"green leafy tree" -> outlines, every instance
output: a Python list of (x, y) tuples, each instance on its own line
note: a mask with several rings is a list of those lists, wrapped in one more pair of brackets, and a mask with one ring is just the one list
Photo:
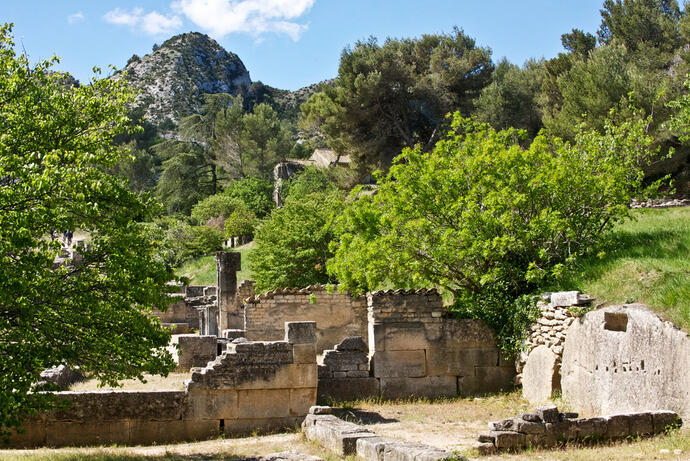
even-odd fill
[(534, 137), (542, 127), (542, 117), (539, 105), (539, 100), (545, 75), (544, 61), (528, 61), (523, 68), (511, 64), (504, 60), (497, 66), (492, 83), (485, 87), (477, 100), (474, 114), (478, 120), (489, 123), (496, 129), (506, 129), (512, 127), (526, 130), (530, 138)]
[(569, 52), (578, 55), (583, 59), (587, 58), (590, 51), (592, 51), (596, 46), (596, 37), (579, 29), (575, 28), (570, 33), (562, 34), (561, 37), (562, 46)]
[(321, 92), (312, 95), (302, 108), (305, 119), (303, 126), (309, 131), (317, 127), (326, 134), (329, 146), (337, 152), (350, 155), (364, 174), (372, 167), (388, 167), (391, 161), (403, 148), (421, 144), (426, 149), (431, 148), (438, 138), (447, 113), (458, 110), (468, 115), (472, 108), (472, 102), (489, 81), (493, 67), (489, 49), (476, 47), (475, 41), (456, 28), (451, 34), (425, 35), (417, 39), (387, 40), (380, 46), (374, 38), (359, 42), (342, 52), (337, 80), (335, 86), (324, 86)]
[[(454, 294), (456, 300), (480, 300), (488, 295), (496, 303), (514, 299), (558, 275), (580, 255), (590, 253), (613, 226), (628, 215), (628, 203), (640, 190), (643, 177), (640, 165), (650, 158), (650, 138), (644, 134), (646, 120), (635, 118), (619, 126), (607, 125), (603, 135), (593, 131), (580, 132), (574, 144), (543, 135), (538, 135), (527, 149), (518, 144), (521, 133), (513, 129), (498, 131), (455, 114), (451, 130), (430, 154), (418, 148), (407, 149), (397, 158), (388, 175), (380, 180), (378, 192), (372, 196), (355, 193), (338, 222), (338, 241), (332, 247), (336, 255), (328, 264), (329, 272), (347, 289), (356, 292), (371, 290), (387, 283), (399, 287), (439, 286)], [(500, 330), (500, 322), (491, 325)]]
[(289, 132), (281, 123), (275, 110), (268, 104), (262, 103), (255, 106), (252, 112), (244, 115), (242, 136), (248, 151), (247, 159), (250, 174), (263, 179), (271, 179), (275, 164), (287, 157), (293, 145)]
[[(68, 88), (60, 84), (60, 76), (49, 71), (58, 58), (32, 66), (25, 55), (16, 55), (9, 25), (0, 27), (0, 149), (0, 371), (0, 433), (6, 435), (9, 428), (19, 425), (23, 417), (49, 407), (54, 401), (52, 395), (39, 392), (40, 371), (62, 363), (77, 365), (103, 382), (114, 386), (119, 379), (142, 377), (144, 373), (166, 373), (175, 366), (170, 354), (161, 349), (168, 344), (169, 333), (146, 314), (153, 308), (165, 309), (169, 302), (164, 286), (174, 275), (159, 257), (156, 239), (140, 222), (150, 218), (156, 210), (148, 200), (130, 192), (122, 181), (106, 173), (125, 155), (112, 144), (113, 137), (126, 131), (129, 125), (125, 106), (134, 100), (123, 82), (106, 79), (94, 80), (89, 84)], [(80, 250), (83, 260), (55, 267), (54, 259), (61, 252), (59, 243), (49, 238), (51, 230), (79, 229), (89, 235), (90, 246)]]
[(236, 198), (223, 194), (216, 194), (206, 198), (197, 203), (192, 209), (191, 216), (194, 221), (199, 224), (203, 224), (213, 218), (226, 217), (230, 215), (236, 208), (243, 206), (242, 202)]
[(275, 206), (272, 199), (273, 185), (271, 181), (249, 176), (232, 182), (224, 189), (224, 194), (237, 199), (249, 210), (259, 218), (266, 216)]
[(332, 221), (342, 206), (340, 192), (329, 193), (314, 193), (288, 199), (282, 208), (276, 209), (256, 227), (254, 242), (256, 246), (249, 256), (249, 266), (256, 278), (258, 290), (268, 290), (280, 287), (302, 287), (317, 283), (326, 283), (334, 280), (326, 273), (326, 261), (333, 255), (328, 246), (334, 238)]
[(224, 226), (225, 236), (229, 238), (238, 236), (253, 235), (258, 221), (256, 215), (242, 205), (234, 210), (225, 220)]

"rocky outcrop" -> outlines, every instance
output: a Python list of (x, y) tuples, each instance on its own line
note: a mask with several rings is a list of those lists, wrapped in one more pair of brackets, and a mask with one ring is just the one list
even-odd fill
[(123, 70), (113, 77), (118, 78), (125, 74), (133, 89), (139, 92), (134, 106), (142, 111), (152, 123), (160, 124), (168, 120), (176, 123), (181, 118), (199, 111), (203, 103), (203, 95), (217, 93), (246, 94), (251, 84), (249, 73), (238, 56), (226, 50), (215, 41), (204, 34), (196, 33), (187, 33), (172, 37), (151, 53), (140, 58), (133, 56)]

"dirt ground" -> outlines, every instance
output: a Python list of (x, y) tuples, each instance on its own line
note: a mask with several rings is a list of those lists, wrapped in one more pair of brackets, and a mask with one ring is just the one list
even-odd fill
[[(479, 456), (472, 446), (478, 434), (486, 431), (488, 422), (514, 416), (532, 409), (521, 397), (519, 391), (514, 393), (475, 398), (463, 398), (434, 400), (415, 400), (388, 402), (369, 400), (340, 404), (334, 407), (336, 414), (343, 419), (364, 425), (379, 435), (441, 447), (475, 460)], [(22, 461), (47, 460), (69, 461), (92, 460), (106, 461), (163, 460), (175, 461), (232, 460), (290, 450), (321, 457), (329, 461), (342, 460), (314, 443), (305, 440), (297, 428), (287, 433), (262, 435), (239, 438), (221, 438), (207, 441), (155, 446), (125, 447), (115, 446), (104, 447), (25, 450), (0, 450), (0, 460)], [(550, 450), (542, 450), (480, 458), (487, 461), (496, 459), (521, 460), (624, 460), (649, 459), (690, 461), (690, 429), (685, 428), (670, 435), (641, 440), (632, 440), (597, 446), (568, 446)], [(568, 409), (560, 402), (555, 402), (563, 409)]]

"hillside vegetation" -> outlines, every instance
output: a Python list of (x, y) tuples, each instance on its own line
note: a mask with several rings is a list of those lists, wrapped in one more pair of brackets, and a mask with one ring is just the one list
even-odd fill
[(633, 211), (634, 219), (617, 227), (604, 256), (585, 259), (576, 267), (571, 276), (559, 284), (553, 289), (575, 289), (595, 296), (598, 303), (615, 304), (637, 302), (645, 304), (659, 313), (666, 319), (674, 322), (690, 332), (690, 207), (667, 209), (642, 209)]

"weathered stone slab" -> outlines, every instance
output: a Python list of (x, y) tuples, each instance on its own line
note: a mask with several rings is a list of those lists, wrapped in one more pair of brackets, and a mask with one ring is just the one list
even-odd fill
[(586, 414), (603, 414), (660, 410), (672, 410), (684, 417), (690, 417), (690, 341), (688, 335), (670, 323), (662, 321), (657, 315), (640, 305), (610, 306), (589, 313), (574, 322), (568, 331), (564, 346), (561, 375), (562, 396), (575, 408)]
[(361, 336), (355, 336), (346, 338), (334, 347), (336, 351), (362, 352), (368, 352), (368, 348), (366, 344)]
[(217, 340), (216, 336), (208, 335), (185, 334), (181, 335), (173, 335), (171, 339), (173, 357), (178, 364), (177, 371), (185, 371), (195, 367), (204, 367), (210, 362), (216, 359), (217, 355)]
[(459, 376), (474, 375), (474, 368), (477, 366), (497, 366), (499, 359), (499, 352), (495, 349), (481, 349), (477, 348), (467, 349), (447, 349), (431, 348), (426, 350), (427, 368), (427, 374), (434, 376), (448, 375)]
[(450, 376), (429, 376), (418, 378), (379, 378), (381, 397), (385, 399), (413, 397), (421, 397), (425, 398), (442, 397), (452, 397), (457, 396), (457, 381), (456, 377)]
[(556, 356), (547, 346), (541, 345), (531, 351), (528, 357), (522, 373), (522, 393), (524, 398), (533, 404), (539, 404), (547, 401), (552, 398), (554, 391), (560, 390), (560, 374)]
[(367, 377), (365, 378), (341, 378), (337, 379), (329, 378), (320, 378), (318, 381), (318, 396), (317, 400), (320, 402), (327, 402), (329, 398), (339, 401), (348, 401), (379, 396), (379, 383), (377, 379), (373, 377)]
[(382, 352), (378, 351), (374, 354), (371, 360), (371, 365), (374, 377), (382, 377), (390, 378), (399, 377), (422, 377), (426, 375), (426, 359), (424, 350), (389, 351), (387, 350)]

